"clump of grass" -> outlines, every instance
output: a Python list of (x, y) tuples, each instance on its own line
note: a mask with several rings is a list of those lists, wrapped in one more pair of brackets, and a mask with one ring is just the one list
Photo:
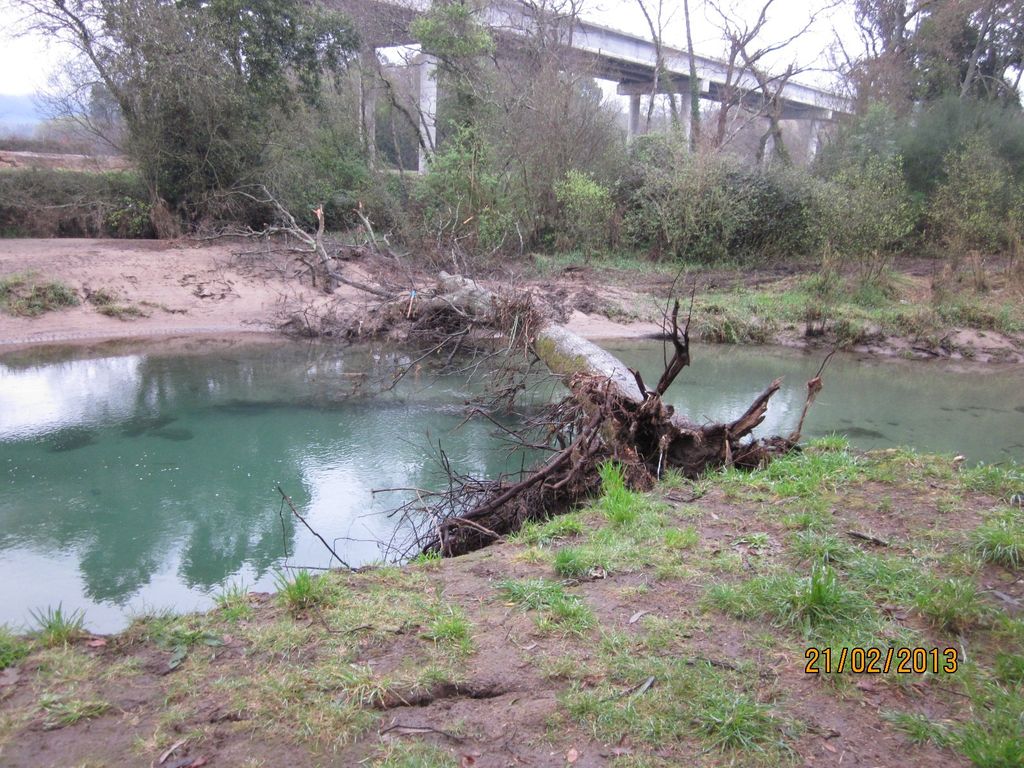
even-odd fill
[(997, 680), (1004, 684), (1012, 686), (1020, 686), (1024, 685), (1024, 655), (1016, 653), (997, 652), (995, 658), (995, 675)]
[(599, 571), (606, 572), (609, 568), (609, 564), (600, 551), (587, 547), (564, 547), (556, 553), (554, 561), (554, 570), (561, 576), (568, 578), (584, 578), (594, 574)]
[(638, 516), (642, 510), (643, 502), (639, 495), (626, 488), (624, 471), (620, 465), (610, 461), (602, 464), (599, 469), (602, 487), (602, 495), (598, 505), (610, 523), (619, 526), (625, 526), (635, 523)]
[(36, 624), (37, 637), (41, 644), (47, 647), (53, 647), (65, 645), (79, 637), (83, 632), (85, 613), (79, 609), (66, 614), (61, 603), (55, 608), (49, 607), (44, 610), (35, 610), (29, 611)]
[(110, 704), (106, 701), (94, 700), (67, 699), (50, 693), (41, 695), (40, 702), (40, 708), (45, 714), (43, 725), (45, 729), (52, 730), (73, 725), (83, 720), (90, 719), (101, 716), (110, 709)]
[(986, 562), (998, 564), (1010, 569), (1020, 569), (1024, 564), (1024, 513), (1019, 510), (1007, 509), (988, 519), (971, 533), (970, 538), (973, 553)]
[(530, 579), (528, 580), (506, 580), (498, 583), (498, 589), (507, 600), (520, 606), (525, 610), (536, 610), (541, 613), (537, 621), (538, 627), (544, 631), (555, 630), (569, 634), (582, 635), (595, 626), (596, 621), (592, 611), (586, 606), (578, 596), (568, 593), (562, 585), (545, 579)]
[(900, 731), (914, 744), (919, 745), (929, 743), (944, 746), (948, 744), (950, 736), (945, 728), (920, 714), (900, 712), (883, 712), (882, 718), (892, 724), (896, 729)]
[(767, 705), (758, 703), (746, 693), (727, 690), (716, 690), (705, 696), (695, 714), (695, 722), (710, 738), (711, 745), (721, 750), (738, 749), (763, 752), (766, 744), (779, 744), (778, 724)]
[(960, 633), (982, 623), (989, 618), (991, 611), (982, 601), (977, 585), (973, 580), (959, 577), (952, 577), (947, 579), (935, 580), (920, 593), (916, 600), (916, 606), (923, 616), (939, 629), (955, 633)]
[(97, 312), (105, 316), (123, 320), (134, 319), (142, 317), (148, 317), (147, 313), (137, 306), (129, 304), (109, 304), (103, 306), (97, 307)]
[(431, 551), (427, 552), (420, 552), (408, 562), (412, 564), (419, 565), (429, 565), (442, 561), (442, 556), (440, 551)]
[[(385, 748), (384, 754), (372, 763), (373, 768), (458, 768), (460, 761), (450, 754), (439, 747), (433, 745), (421, 743), (388, 743)], [(463, 765), (469, 764), (463, 761)]]
[(791, 539), (791, 549), (794, 555), (801, 560), (827, 564), (842, 562), (846, 560), (851, 556), (853, 549), (849, 544), (833, 534), (818, 533), (810, 530), (806, 530), (796, 533)]
[(684, 528), (670, 528), (664, 532), (664, 545), (670, 549), (680, 550), (693, 548), (700, 540), (698, 531), (692, 526), (688, 526)]
[(34, 317), (49, 311), (78, 305), (79, 301), (77, 294), (73, 289), (58, 281), (41, 282), (34, 273), (8, 275), (0, 279), (0, 310), (15, 316)]
[(290, 579), (284, 572), (278, 571), (273, 578), (278, 591), (278, 599), (293, 613), (297, 613), (323, 603), (326, 596), (326, 582), (314, 576), (305, 570), (299, 570)]
[(2, 670), (15, 665), (29, 654), (31, 648), (30, 644), (17, 636), (6, 626), (0, 625), (0, 670)]
[(244, 584), (238, 583), (231, 583), (222, 590), (214, 599), (217, 607), (224, 618), (230, 621), (238, 621), (250, 618), (254, 613), (248, 599), (248, 591)]
[(583, 518), (578, 514), (568, 514), (557, 516), (543, 523), (533, 522), (527, 522), (513, 538), (527, 545), (536, 546), (541, 546), (582, 534), (584, 530)]
[(767, 617), (779, 626), (801, 626), (808, 635), (813, 630), (848, 627), (868, 617), (872, 604), (862, 593), (849, 589), (841, 583), (834, 569), (826, 565), (815, 565), (809, 576), (801, 578), (794, 574), (775, 574), (757, 577), (739, 585), (716, 585), (707, 592), (705, 603), (741, 618)]
[(964, 469), (960, 476), (961, 484), (969, 490), (980, 492), (1007, 501), (1016, 495), (1024, 493), (1024, 468), (1016, 464), (1002, 465), (980, 464), (975, 467)]
[(472, 625), (461, 609), (454, 606), (448, 606), (436, 612), (424, 636), (438, 645), (457, 650), (463, 653), (469, 653), (472, 649), (473, 644), (471, 632)]

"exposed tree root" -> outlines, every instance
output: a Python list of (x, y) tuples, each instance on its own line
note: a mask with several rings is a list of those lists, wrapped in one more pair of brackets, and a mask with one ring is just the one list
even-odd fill
[(764, 420), (771, 397), (780, 389), (781, 378), (770, 383), (741, 415), (729, 422), (698, 424), (663, 401), (664, 394), (690, 362), (689, 318), (680, 326), (678, 300), (665, 318), (665, 331), (672, 353), (656, 386), (649, 390), (638, 372), (625, 367), (617, 358), (558, 325), (546, 323), (523, 299), (498, 296), (461, 277), (442, 274), (435, 295), (423, 298), (417, 315), (407, 314), (412, 323), (429, 325), (441, 318), (440, 331), (448, 341), (456, 335), (452, 320), (461, 320), (464, 327), (504, 332), (511, 348), (521, 345), (562, 379), (570, 394), (517, 435), (523, 444), (553, 448), (550, 458), (521, 477), (483, 480), (455, 475), (445, 461), (449, 482), (447, 490), (434, 494), (421, 492), (417, 499), (399, 510), (416, 532), (411, 551), (436, 552), (448, 557), (472, 551), (518, 529), (526, 519), (543, 519), (593, 495), (599, 490), (599, 466), (610, 459), (622, 465), (630, 488), (649, 490), (669, 467), (693, 479), (713, 468), (728, 466), (756, 468), (797, 447), (804, 415), (821, 387), (820, 371), (808, 384), (808, 396), (799, 424), (791, 435), (754, 439), (751, 434)]

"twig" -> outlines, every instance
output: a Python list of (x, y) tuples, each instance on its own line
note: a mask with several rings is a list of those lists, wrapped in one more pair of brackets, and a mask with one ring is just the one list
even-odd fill
[(289, 507), (294, 515), (325, 547), (338, 562), (344, 567), (349, 570), (354, 570), (350, 565), (341, 558), (331, 546), (316, 530), (311, 527), (302, 515), (298, 512), (291, 499), (285, 493), (278, 484), (277, 489), (281, 495), (283, 500)]
[(890, 543), (887, 541), (871, 535), (853, 530), (845, 532), (850, 536), (857, 539), (865, 541), (884, 547), (889, 547)]

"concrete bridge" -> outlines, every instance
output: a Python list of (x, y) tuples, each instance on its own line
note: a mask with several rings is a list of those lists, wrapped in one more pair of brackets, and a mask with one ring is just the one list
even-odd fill
[[(581, 19), (560, 19), (566, 23), (561, 34), (564, 46), (590, 66), (596, 78), (618, 82), (617, 94), (629, 97), (628, 137), (642, 133), (640, 114), (641, 99), (654, 91), (656, 48), (651, 40)], [(687, 106), (692, 89), (696, 87), (702, 100), (721, 102), (739, 97), (739, 104), (756, 113), (765, 102), (754, 75), (740, 66), (731, 70), (725, 60), (695, 54), (696, 83), (691, 81), (688, 51), (662, 45), (665, 67), (658, 77), (657, 94), (679, 93)], [(364, 31), (364, 42), (369, 55), (377, 48), (414, 44), (408, 25), (431, 6), (428, 0), (327, 0), (353, 17)], [(824, 89), (788, 81), (779, 92), (783, 120), (800, 120), (810, 122), (809, 156), (813, 157), (818, 148), (821, 127), (841, 115), (853, 113), (851, 101)], [(479, 11), (478, 20), (492, 31), (499, 44), (514, 43), (516, 37), (530, 36), (542, 26), (537, 8), (518, 0), (493, 0)], [(423, 172), (436, 141), (437, 82), (435, 77), (436, 61), (425, 53), (417, 58), (419, 73), (419, 112), (425, 148), (421, 149), (420, 168)], [(688, 127), (689, 111), (685, 106), (682, 112)], [(363, 108), (364, 116), (373, 110)]]

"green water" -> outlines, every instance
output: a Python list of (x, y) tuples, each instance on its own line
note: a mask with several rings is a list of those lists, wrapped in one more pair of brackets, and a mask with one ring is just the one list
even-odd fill
[[(438, 487), (435, 457), (438, 440), (459, 471), (491, 476), (510, 467), (492, 427), (480, 421), (462, 425), (470, 389), (463, 377), (408, 376), (393, 390), (372, 398), (360, 395), (388, 376), (401, 356), (299, 343), (204, 341), (185, 344), (105, 345), (84, 350), (46, 348), (0, 356), (0, 621), (18, 626), (29, 622), (29, 610), (57, 604), (86, 610), (87, 625), (98, 632), (118, 629), (132, 612), (170, 607), (180, 611), (206, 607), (224, 585), (236, 581), (256, 590), (271, 590), (275, 570), (285, 564), (327, 566), (329, 558), (323, 546), (281, 509), (277, 483), (289, 493), (304, 516), (353, 565), (380, 558), (379, 540), (391, 540), (395, 523), (385, 514), (402, 500), (402, 493), (372, 494), (377, 487)], [(855, 446), (876, 447), (907, 444), (931, 451), (963, 453), (976, 462), (1024, 458), (1024, 391), (1020, 369), (977, 375), (926, 364), (867, 364), (846, 358), (833, 360), (807, 430), (811, 434), (848, 431)], [(805, 379), (817, 369), (819, 357), (783, 351), (701, 347), (675, 387), (671, 399), (694, 416), (721, 419), (737, 415), (774, 376), (786, 375), (787, 385), (773, 401), (766, 429), (788, 432), (800, 411)], [(614, 350), (654, 382), (660, 369), (660, 344), (613, 345)]]

